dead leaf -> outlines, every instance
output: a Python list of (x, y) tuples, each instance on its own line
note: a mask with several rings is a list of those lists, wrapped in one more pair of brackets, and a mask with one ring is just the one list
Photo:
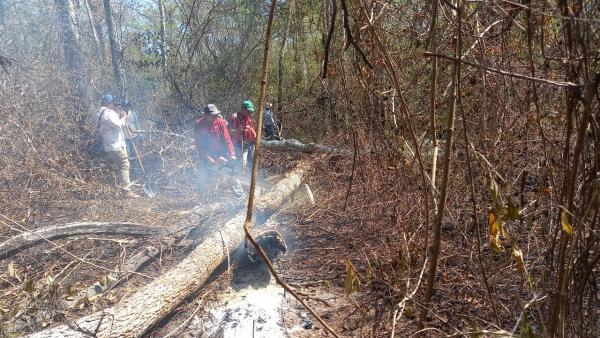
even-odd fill
[(22, 281), (15, 267), (14, 262), (15, 261), (10, 261), (7, 268), (8, 270), (8, 275), (18, 280), (20, 281), (18, 282), (22, 282)]
[(507, 215), (510, 220), (517, 220), (521, 218), (521, 216), (519, 208), (514, 196), (509, 196), (508, 199), (508, 206)]
[(523, 272), (525, 271), (525, 267), (523, 255), (522, 251), (518, 248), (514, 246), (513, 245), (512, 255), (513, 261), (514, 259), (516, 263), (519, 270)]
[(23, 282), (23, 290), (29, 293), (33, 293), (33, 292), (35, 289), (34, 283), (33, 280), (32, 280), (27, 277), (25, 277), (25, 279)]
[(536, 336), (534, 332), (533, 333), (533, 329), (529, 323), (528, 316), (526, 311), (524, 311), (523, 321), (522, 321), (520, 329), (519, 336), (521, 338), (536, 338)]
[(479, 327), (476, 322), (473, 322), (470, 326), (469, 331), (469, 335), (468, 333), (469, 338), (478, 338), (483, 337), (483, 336)]
[(64, 296), (66, 300), (74, 300), (74, 297), (78, 294), (78, 290), (72, 286), (71, 287), (70, 285), (63, 288), (63, 296)]
[(96, 294), (94, 295), (93, 295), (89, 297), (88, 296), (88, 300), (90, 303), (94, 302), (100, 298), (101, 294)]
[(354, 292), (359, 290), (360, 285), (360, 281), (357, 275), (357, 273), (355, 269), (349, 259), (346, 259), (345, 268), (346, 270), (344, 287), (346, 295), (349, 295)]
[(573, 229), (569, 221), (569, 217), (565, 209), (562, 211), (561, 220), (562, 229), (567, 235), (571, 236), (573, 233)]
[(99, 284), (102, 288), (106, 288), (108, 286), (109, 282), (108, 276), (106, 275), (100, 278), (98, 282)]
[(498, 186), (493, 177), (491, 177), (490, 186), (490, 197), (494, 206), (498, 209), (502, 208), (502, 201), (501, 194), (499, 190)]
[(502, 249), (500, 237), (500, 218), (496, 216), (496, 214), (491, 210), (489, 210), (488, 217), (489, 231), (490, 245), (496, 253), (499, 253)]

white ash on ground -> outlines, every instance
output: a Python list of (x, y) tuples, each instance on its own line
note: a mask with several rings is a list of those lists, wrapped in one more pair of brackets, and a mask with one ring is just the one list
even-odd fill
[(255, 289), (250, 286), (238, 291), (232, 290), (224, 295), (221, 300), (222, 306), (212, 308), (204, 318), (198, 320), (206, 337), (222, 338), (245, 337), (285, 337), (285, 330), (283, 326), (282, 312), (287, 310), (288, 306), (281, 287), (271, 284), (263, 288)]

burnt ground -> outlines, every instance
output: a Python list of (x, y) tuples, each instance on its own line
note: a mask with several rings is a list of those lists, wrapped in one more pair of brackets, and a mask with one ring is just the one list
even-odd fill
[[(95, 285), (104, 285), (108, 277), (136, 252), (146, 246), (159, 245), (157, 238), (136, 238), (134, 236), (90, 235), (55, 240), (53, 243), (43, 243), (21, 251), (7, 259), (0, 261), (0, 311), (2, 312), (1, 336), (17, 336), (69, 322), (103, 308), (112, 306), (150, 280), (160, 275), (180, 262), (190, 252), (189, 239), (201, 241), (201, 235), (198, 238), (189, 238), (180, 245), (168, 247), (141, 269), (138, 274), (131, 275), (122, 283), (112, 289), (74, 303), (81, 292)], [(262, 262), (250, 262), (243, 248), (233, 255), (229, 271), (225, 262), (204, 286), (147, 334), (150, 337), (161, 337), (177, 329), (176, 333), (171, 336), (226, 337), (227, 333), (220, 335), (218, 326), (235, 325), (235, 321), (248, 323), (251, 318), (255, 327), (255, 336), (318, 337), (327, 336), (320, 324), (308, 315), (306, 310), (289, 295), (284, 295)], [(319, 236), (308, 230), (296, 210), (298, 203), (287, 204), (274, 218), (278, 224), (269, 226), (284, 233), (289, 250), (275, 262), (280, 274), (286, 282), (298, 289), (298, 291), (328, 321), (344, 335), (356, 336), (362, 314), (356, 312), (361, 307), (355, 299), (359, 295), (344, 296), (343, 282), (343, 259), (332, 260), (321, 266), (309, 262), (315, 258), (314, 244), (320, 241)], [(28, 225), (28, 229), (74, 221), (125, 221), (170, 228), (189, 221), (192, 209), (200, 204), (190, 183), (187, 188), (164, 190), (156, 198), (123, 199), (115, 195), (98, 199), (83, 200), (73, 203), (72, 201), (46, 201), (43, 210), (36, 210), (35, 225)], [(241, 299), (254, 297), (256, 304), (264, 307), (244, 312), (247, 317), (230, 319), (235, 312), (224, 307)], [(207, 225), (225, 221), (229, 214), (213, 215), (203, 221)], [(5, 240), (16, 233), (8, 227), (1, 227), (0, 240)], [(260, 316), (264, 311), (279, 313), (274, 322)], [(281, 331), (275, 334), (265, 328), (271, 326)], [(278, 298), (270, 304), (263, 302), (270, 297)], [(276, 181), (276, 175), (272, 175), (268, 181)], [(220, 319), (218, 311), (225, 313)], [(321, 248), (326, 253), (327, 247)]]
[[(323, 337), (330, 336), (318, 322), (310, 316), (303, 306), (277, 284), (264, 263), (250, 261), (242, 245), (232, 256), (232, 262), (229, 266), (224, 262), (207, 285), (196, 294), (191, 297), (169, 318), (165, 320), (150, 333), (149, 337), (163, 337), (175, 331), (177, 336), (186, 337)], [(359, 324), (352, 314), (360, 306), (357, 300), (358, 295), (345, 296), (343, 286), (343, 276), (339, 273), (335, 276), (324, 278), (318, 267), (305, 264), (313, 253), (307, 250), (304, 240), (299, 234), (301, 230), (292, 224), (290, 215), (280, 215), (266, 224), (267, 228), (276, 228), (285, 234), (288, 251), (275, 259), (275, 265), (281, 277), (290, 285), (294, 287), (307, 303), (311, 306), (329, 323), (333, 324), (345, 336), (356, 336), (358, 332), (352, 329), (351, 325)]]

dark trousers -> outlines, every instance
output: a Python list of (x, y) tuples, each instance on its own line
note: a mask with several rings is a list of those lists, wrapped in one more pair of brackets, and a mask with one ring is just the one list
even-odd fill
[(279, 138), (276, 126), (274, 125), (266, 125), (264, 129), (265, 135), (265, 139), (268, 140), (278, 140)]

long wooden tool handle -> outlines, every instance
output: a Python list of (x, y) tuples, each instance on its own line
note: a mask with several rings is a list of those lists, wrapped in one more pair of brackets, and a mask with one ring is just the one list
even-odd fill
[(130, 129), (127, 125), (125, 125), (131, 144), (131, 145), (134, 150), (134, 152), (146, 181), (148, 184), (148, 178), (144, 167), (138, 152), (137, 147), (133, 141), (132, 135)]

